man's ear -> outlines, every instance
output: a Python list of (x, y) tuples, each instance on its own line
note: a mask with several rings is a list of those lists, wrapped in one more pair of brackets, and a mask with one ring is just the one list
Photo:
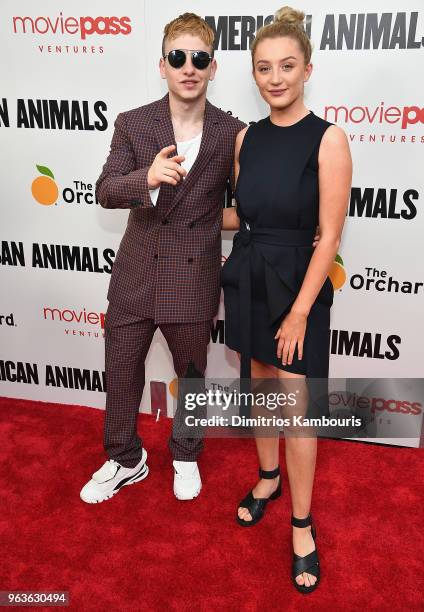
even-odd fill
[(209, 79), (210, 81), (214, 80), (214, 79), (218, 66), (215, 58), (213, 58), (211, 64), (211, 70)]
[(159, 61), (159, 66), (161, 77), (161, 78), (165, 79), (166, 78), (165, 71), (165, 61), (162, 56)]

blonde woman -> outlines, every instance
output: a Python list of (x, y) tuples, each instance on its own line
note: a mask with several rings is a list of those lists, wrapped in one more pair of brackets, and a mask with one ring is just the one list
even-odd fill
[[(305, 385), (305, 377), (324, 378), (328, 377), (330, 308), (333, 300), (333, 291), (328, 275), (339, 245), (349, 197), (352, 169), (348, 142), (344, 132), (313, 113), (304, 104), (304, 84), (312, 77), (311, 43), (303, 27), (304, 13), (285, 6), (276, 13), (274, 22), (259, 29), (252, 47), (253, 76), (260, 93), (269, 106), (269, 116), (242, 130), (237, 137), (235, 156), (237, 208), (224, 211), (224, 229), (240, 229), (234, 239), (233, 250), (222, 271), (226, 316), (226, 344), (241, 355), (241, 376), (256, 379), (274, 378), (280, 383)], [(309, 593), (317, 587), (321, 576), (315, 541), (316, 533), (310, 512), (318, 441), (313, 437), (285, 436), (286, 463), (292, 503), (293, 583), (300, 592)], [(278, 437), (256, 437), (260, 480), (238, 506), (237, 521), (241, 526), (252, 526), (262, 518), (267, 503), (281, 495)], [(320, 240), (314, 249), (312, 245), (317, 224), (320, 228)]]

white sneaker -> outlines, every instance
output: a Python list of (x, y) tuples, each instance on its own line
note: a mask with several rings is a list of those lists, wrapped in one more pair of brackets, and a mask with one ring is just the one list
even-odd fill
[(173, 460), (174, 472), (174, 493), (177, 499), (182, 500), (189, 500), (193, 499), (199, 495), (202, 485), (197, 462), (186, 462)]
[(128, 468), (123, 466), (116, 461), (112, 459), (107, 460), (101, 468), (92, 475), (92, 479), (84, 485), (80, 493), (81, 499), (87, 503), (98, 503), (110, 498), (118, 492), (122, 486), (129, 485), (142, 480), (148, 475), (149, 469), (146, 463), (147, 457), (147, 452), (143, 447), (142, 454), (142, 458), (136, 466), (132, 468)]

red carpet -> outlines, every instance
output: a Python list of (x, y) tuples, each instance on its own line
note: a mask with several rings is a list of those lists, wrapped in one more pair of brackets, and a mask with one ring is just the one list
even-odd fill
[(2, 548), (0, 590), (69, 590), (71, 610), (213, 611), (324, 610), (422, 610), (423, 576), (422, 500), (423, 454), (420, 450), (335, 441), (320, 440), (313, 509), (317, 528), (323, 578), (317, 591), (307, 597), (296, 592), (289, 580), (291, 556), (288, 488), (280, 500), (270, 505), (263, 521), (252, 529), (241, 529), (234, 520), (236, 504), (255, 481), (257, 468), (253, 440), (208, 440), (200, 462), (204, 486), (200, 497), (192, 502), (179, 502), (173, 497), (171, 460), (166, 443), (171, 421), (162, 418), (157, 424), (151, 416), (142, 415), (139, 422), (149, 455), (150, 474), (145, 481), (122, 489), (114, 498), (98, 505), (85, 505), (78, 496), (81, 487), (106, 459), (102, 449), (103, 411), (88, 408), (0, 398), (3, 490), (0, 523)]

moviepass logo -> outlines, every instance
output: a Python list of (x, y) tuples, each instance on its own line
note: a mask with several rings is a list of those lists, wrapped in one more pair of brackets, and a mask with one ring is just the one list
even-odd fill
[(400, 107), (392, 106), (386, 107), (385, 103), (381, 102), (378, 106), (357, 106), (349, 107), (344, 105), (336, 106), (326, 106), (324, 110), (324, 118), (328, 121), (336, 123), (346, 123), (359, 124), (364, 123), (370, 125), (387, 125), (400, 124), (401, 129), (407, 129), (408, 125), (424, 124), (424, 108), (414, 105)]
[[(78, 309), (72, 309), (68, 308), (60, 309), (56, 307), (43, 307), (43, 316), (44, 320), (57, 322), (65, 324), (65, 335), (72, 336), (95, 338), (100, 338), (104, 337), (105, 313), (99, 312), (87, 311), (86, 308)], [(90, 326), (84, 330), (78, 330), (74, 328), (70, 328), (69, 324), (80, 325), (84, 324)]]
[(129, 35), (132, 30), (130, 17), (126, 16), (121, 17), (113, 16), (109, 17), (103, 16), (93, 17), (89, 16), (73, 17), (65, 17), (64, 17), (61, 11), (58, 16), (54, 18), (43, 16), (34, 17), (26, 16), (15, 16), (12, 18), (13, 22), (13, 32), (16, 34), (35, 34), (44, 35), (49, 34), (78, 35), (83, 41), (89, 36), (94, 34), (99, 35)]
[(329, 394), (329, 405), (333, 407), (349, 407), (353, 410), (362, 409), (366, 410), (372, 413), (377, 413), (385, 411), (392, 413), (419, 415), (422, 413), (422, 404), (417, 401), (412, 402), (404, 400), (392, 398), (372, 397), (357, 395), (356, 393), (345, 395), (341, 393), (334, 392)]

